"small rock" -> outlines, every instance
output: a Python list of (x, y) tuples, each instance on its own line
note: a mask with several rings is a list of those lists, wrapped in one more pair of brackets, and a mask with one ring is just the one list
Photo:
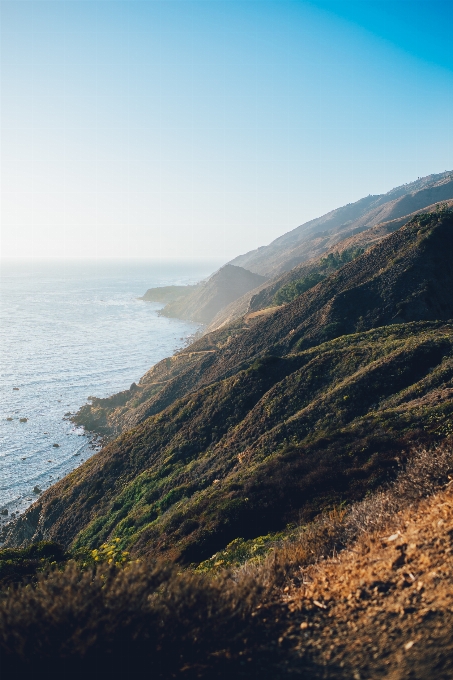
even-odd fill
[(300, 624), (300, 628), (303, 630), (307, 629), (308, 628), (308, 624), (307, 622), (303, 622)]
[(317, 600), (313, 600), (313, 604), (318, 607), (323, 609), (327, 609), (327, 606), (324, 604)]
[(59, 444), (55, 443), (53, 445), (54, 448), (59, 448), (60, 446)]
[(8, 515), (8, 509), (5, 508), (0, 511), (0, 513), (1, 515), (6, 516)]
[(35, 486), (33, 489), (33, 493), (37, 494), (41, 494), (42, 492), (42, 490), (38, 487), (40, 486), (36, 485)]

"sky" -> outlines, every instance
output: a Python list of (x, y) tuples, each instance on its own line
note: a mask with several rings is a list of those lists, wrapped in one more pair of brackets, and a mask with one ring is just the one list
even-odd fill
[(225, 261), (268, 242), (306, 221), (369, 194), (379, 194), (424, 175), (453, 169), (453, 54), (451, 39), (453, 4), (450, 0), (318, 0), (306, 1), (228, 0), (0, 0), (1, 44), (1, 257), (66, 258), (215, 258)]

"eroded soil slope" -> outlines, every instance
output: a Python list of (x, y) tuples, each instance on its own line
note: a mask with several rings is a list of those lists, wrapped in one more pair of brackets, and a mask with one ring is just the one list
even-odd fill
[(302, 658), (311, 657), (325, 669), (325, 678), (375, 679), (380, 678), (425, 680), (430, 677), (441, 680), (453, 678), (453, 639), (451, 634), (453, 623), (453, 492), (451, 484), (446, 490), (401, 513), (383, 533), (365, 536), (353, 549), (304, 572), (305, 586), (289, 588), (284, 598), (294, 616), (290, 630), (282, 637), (281, 644), (290, 640)]

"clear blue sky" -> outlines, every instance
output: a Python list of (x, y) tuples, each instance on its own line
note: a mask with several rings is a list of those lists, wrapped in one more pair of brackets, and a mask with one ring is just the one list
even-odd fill
[(2, 43), (1, 67), (2, 71), (2, 256), (69, 257), (211, 257), (227, 259), (267, 242), (307, 220), (371, 193), (379, 193), (427, 174), (453, 169), (453, 3), (444, 1), (391, 0), (329, 1), (121, 0), (0, 0)]

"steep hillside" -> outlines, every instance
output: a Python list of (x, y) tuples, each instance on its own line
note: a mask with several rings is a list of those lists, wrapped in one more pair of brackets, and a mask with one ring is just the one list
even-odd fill
[[(450, 680), (453, 673), (451, 628), (453, 621), (453, 561), (452, 554), (453, 498), (451, 479), (453, 456), (450, 442), (438, 447), (413, 451), (392, 485), (348, 507), (336, 507), (308, 525), (297, 526), (278, 539), (275, 535), (268, 556), (259, 553), (269, 536), (249, 543), (258, 549), (231, 571), (224, 570), (224, 551), (211, 558), (216, 570), (206, 573), (155, 562), (154, 558), (128, 561), (128, 555), (113, 541), (98, 550), (54, 555), (56, 545), (40, 544), (26, 550), (0, 549), (0, 649), (2, 675), (6, 678), (45, 678), (49, 680), (98, 680), (100, 667), (108, 678), (137, 677), (148, 667), (155, 679), (182, 678), (190, 680), (283, 680), (291, 676), (314, 680), (336, 680), (394, 678)], [(10, 581), (1, 582), (2, 576), (15, 570), (19, 587), (8, 588)], [(44, 553), (49, 560), (55, 557), (53, 570), (35, 558)], [(228, 547), (239, 555), (244, 542), (236, 541)]]
[(453, 302), (450, 295), (453, 273), (450, 265), (453, 237), (451, 213), (440, 212), (416, 218), (289, 304), (277, 309), (274, 314), (241, 319), (203, 337), (188, 348), (156, 365), (130, 390), (109, 399), (95, 399), (78, 413), (77, 422), (92, 430), (108, 434), (115, 434), (135, 426), (150, 416), (158, 413), (184, 395), (234, 374), (257, 357), (267, 353), (282, 356), (342, 335), (385, 325), (420, 320), (453, 319)]
[[(416, 212), (397, 219), (381, 223), (357, 234), (340, 240), (336, 237), (332, 239), (334, 243), (321, 255), (299, 265), (279, 276), (250, 295), (250, 300), (247, 311), (252, 312), (274, 304), (274, 298), (283, 287), (311, 274), (318, 272), (325, 273), (325, 265), (323, 268), (323, 262), (326, 258), (342, 254), (346, 251), (352, 251), (367, 250), (417, 216), (420, 212)], [(441, 204), (446, 208), (453, 208), (453, 199)], [(430, 205), (423, 212), (436, 212), (436, 205)]]
[[(320, 253), (287, 271), (272, 278), (231, 303), (217, 314), (207, 328), (206, 332), (214, 331), (226, 324), (231, 323), (250, 312), (255, 312), (275, 304), (274, 299), (278, 292), (285, 286), (319, 271), (325, 272), (325, 268), (322, 268), (322, 260), (330, 255), (340, 254), (347, 250), (367, 249), (398, 229), (419, 213), (415, 212), (403, 217), (382, 223), (350, 236), (344, 233), (330, 232), (329, 238), (324, 241)], [(424, 212), (434, 212), (438, 209), (438, 205), (431, 205), (424, 208)], [(453, 198), (442, 203), (443, 208), (453, 208)]]
[[(190, 320), (206, 324), (210, 323), (219, 311), (250, 290), (254, 289), (265, 281), (265, 277), (259, 275), (240, 267), (229, 264), (223, 267), (206, 281), (194, 286), (190, 286), (188, 293), (180, 295), (166, 305), (161, 313), (166, 316)], [(146, 295), (150, 294), (149, 290)]]
[(245, 268), (268, 277), (272, 277), (289, 270), (298, 264), (322, 253), (331, 243), (334, 234), (338, 239), (384, 222), (393, 220), (427, 208), (427, 206), (453, 198), (453, 181), (451, 171), (419, 179), (415, 182), (396, 188), (385, 194), (377, 196), (369, 196), (354, 203), (332, 211), (321, 217), (310, 221), (283, 235), (268, 245), (235, 258), (231, 263)]
[(115, 536), (137, 553), (160, 553), (182, 562), (200, 562), (238, 536), (246, 538), (282, 529), (289, 523), (313, 517), (322, 509), (348, 499), (357, 499), (381, 483), (395, 463), (395, 457), (418, 440), (439, 440), (453, 431), (453, 328), (439, 319), (453, 319), (452, 289), (453, 215), (447, 211), (418, 217), (288, 305), (244, 328), (234, 328), (229, 340), (219, 333), (194, 343), (190, 365), (168, 379), (153, 396), (140, 404), (145, 387), (136, 389), (135, 405), (126, 403), (122, 422), (141, 422), (44, 494), (18, 521), (9, 541), (15, 544), (46, 538), (77, 546), (93, 546)]
[(384, 532), (366, 534), (349, 552), (305, 572), (305, 585), (293, 589), (284, 598), (293, 615), (285, 637), (289, 635), (300, 659), (312, 658), (324, 671), (323, 678), (391, 678), (396, 680), (433, 678), (446, 680), (453, 677), (453, 646), (451, 632), (453, 621), (453, 561), (452, 557), (453, 493), (450, 485), (446, 490), (395, 516)]

